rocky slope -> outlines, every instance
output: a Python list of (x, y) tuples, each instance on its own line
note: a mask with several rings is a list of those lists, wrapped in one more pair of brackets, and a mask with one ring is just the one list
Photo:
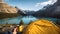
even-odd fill
[(0, 12), (5, 13), (17, 13), (17, 9), (13, 7), (8, 5), (7, 3), (1, 2), (0, 3)]
[(4, 2), (0, 2), (0, 19), (3, 18), (15, 17), (19, 15), (18, 12), (18, 10), (17, 9), (13, 7), (8, 5), (8, 4)]
[(36, 16), (47, 17), (59, 18), (60, 18), (59, 14), (60, 16), (60, 0), (56, 0), (58, 1), (52, 5), (48, 5), (48, 7), (43, 7), (47, 9), (43, 10), (40, 10), (36, 12), (34, 12), (36, 13), (32, 15)]

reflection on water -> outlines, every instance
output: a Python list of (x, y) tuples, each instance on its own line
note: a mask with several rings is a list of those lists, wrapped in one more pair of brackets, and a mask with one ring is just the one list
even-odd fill
[[(24, 23), (27, 24), (31, 21), (34, 21), (38, 19), (38, 18), (31, 16), (22, 16), (24, 17), (17, 16), (19, 17), (11, 18), (0, 19), (0, 23), (3, 24), (7, 23), (12, 24), (19, 24), (20, 20), (23, 20)], [(50, 20), (54, 22), (58, 21), (57, 20), (56, 18), (42, 18), (45, 19)]]
[(7, 23), (12, 24), (19, 24), (20, 20), (23, 20), (24, 23), (27, 24), (31, 21), (33, 21), (37, 19), (38, 18), (36, 18), (32, 16), (22, 16), (24, 17), (17, 16), (19, 17), (11, 18), (0, 19), (0, 23), (3, 24)]
[(37, 20), (37, 18), (32, 16), (26, 16), (22, 18), (22, 19), (25, 24), (27, 24), (31, 21), (33, 21)]

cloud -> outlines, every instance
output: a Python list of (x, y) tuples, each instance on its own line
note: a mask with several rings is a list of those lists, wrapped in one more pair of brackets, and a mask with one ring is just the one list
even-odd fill
[(35, 7), (43, 7), (49, 4), (49, 5), (53, 5), (57, 0), (47, 0), (49, 1), (38, 3), (36, 3)]

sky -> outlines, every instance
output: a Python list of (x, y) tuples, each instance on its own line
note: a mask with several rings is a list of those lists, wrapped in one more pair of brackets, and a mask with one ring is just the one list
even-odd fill
[(16, 5), (19, 9), (26, 10), (32, 10), (36, 11), (43, 8), (45, 6), (49, 4), (49, 5), (53, 5), (57, 0), (5, 0), (6, 3), (10, 5), (15, 7)]

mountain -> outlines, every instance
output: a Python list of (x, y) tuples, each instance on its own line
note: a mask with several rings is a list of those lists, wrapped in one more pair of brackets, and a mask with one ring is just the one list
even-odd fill
[(26, 10), (24, 11), (27, 15), (31, 15), (35, 13), (35, 11)]
[(59, 14), (60, 16), (60, 0), (56, 0), (58, 1), (56, 2), (52, 5), (47, 4), (49, 5), (43, 7), (41, 11), (41, 9), (37, 11), (24, 10), (20, 11), (20, 9), (18, 13), (24, 15), (32, 15), (36, 17), (49, 17), (56, 18), (60, 18)]
[(19, 15), (17, 12), (19, 11), (14, 7), (10, 6), (6, 3), (1, 0), (0, 3), (0, 19), (3, 18), (15, 17)]
[(31, 15), (32, 15), (36, 12), (35, 11), (25, 10), (19, 10), (18, 13), (24, 16)]
[(48, 5), (44, 7), (45, 9), (44, 10), (40, 10), (36, 11), (33, 15), (35, 16), (42, 17), (51, 17), (56, 18), (60, 18), (59, 14), (60, 16), (60, 0), (56, 0), (58, 1), (52, 5)]
[(17, 9), (13, 7), (8, 5), (8, 4), (4, 2), (0, 2), (0, 12), (5, 13), (17, 13)]

